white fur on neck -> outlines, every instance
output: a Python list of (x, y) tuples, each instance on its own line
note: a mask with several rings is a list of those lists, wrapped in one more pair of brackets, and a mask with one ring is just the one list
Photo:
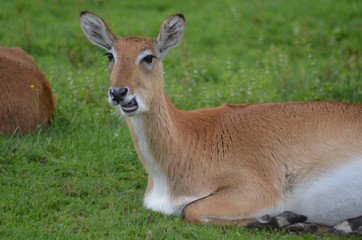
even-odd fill
[(183, 208), (189, 203), (201, 197), (189, 197), (185, 196), (177, 198), (178, 199), (171, 198), (171, 193), (170, 195), (167, 179), (165, 175), (160, 169), (156, 163), (148, 145), (147, 140), (144, 129), (143, 118), (141, 114), (135, 116), (131, 117), (131, 122), (134, 134), (135, 139), (134, 139), (137, 143), (140, 153), (145, 162), (146, 167), (148, 174), (152, 177), (153, 181), (153, 187), (148, 194), (144, 197), (144, 207), (167, 214), (180, 214)]
[(159, 211), (166, 214), (170, 214), (174, 213), (175, 206), (171, 203), (169, 194), (167, 181), (166, 177), (156, 164), (153, 156), (149, 148), (145, 134), (143, 121), (143, 117), (140, 115), (136, 115), (138, 116), (131, 117), (131, 122), (135, 136), (135, 140), (137, 143), (140, 152), (145, 162), (146, 168), (151, 176), (153, 180), (153, 187), (150, 191), (148, 195), (144, 199), (144, 206), (155, 211)]

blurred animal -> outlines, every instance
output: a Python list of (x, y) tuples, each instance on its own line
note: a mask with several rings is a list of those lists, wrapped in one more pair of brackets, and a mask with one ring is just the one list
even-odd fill
[(24, 135), (30, 133), (39, 128), (45, 129), (54, 111), (55, 98), (49, 83), (44, 73), (36, 64), (31, 56), (19, 48), (9, 48), (0, 46), (0, 133), (7, 134), (13, 134)]

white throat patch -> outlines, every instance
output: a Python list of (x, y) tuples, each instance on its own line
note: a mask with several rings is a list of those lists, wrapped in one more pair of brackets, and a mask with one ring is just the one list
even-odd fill
[(135, 136), (135, 140), (137, 143), (140, 152), (145, 162), (146, 167), (148, 171), (153, 180), (153, 187), (149, 193), (144, 199), (144, 207), (167, 214), (173, 214), (175, 206), (171, 203), (168, 189), (167, 180), (165, 176), (156, 164), (154, 160), (154, 157), (150, 151), (146, 138), (143, 123), (143, 117), (139, 115), (137, 116), (131, 117), (131, 122)]

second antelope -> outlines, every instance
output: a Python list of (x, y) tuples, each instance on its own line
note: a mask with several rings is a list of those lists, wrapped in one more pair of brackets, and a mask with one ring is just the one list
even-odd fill
[(149, 175), (144, 201), (144, 207), (167, 214), (181, 214), (186, 221), (196, 223), (215, 222), (221, 224), (234, 224), (260, 227), (268, 225), (304, 231), (314, 228), (315, 224), (334, 227), (331, 231), (337, 233), (357, 233), (362, 221), (362, 105), (337, 102), (302, 102), (224, 105), (215, 108), (184, 111), (175, 108), (164, 92), (164, 85), (162, 61), (169, 49), (177, 45), (183, 35), (185, 27), (185, 17), (181, 14), (176, 14), (162, 21), (157, 38), (124, 37), (116, 37), (101, 18), (92, 13), (84, 11), (80, 13), (80, 24), (85, 35), (92, 43), (106, 50), (109, 61), (111, 87), (108, 92), (109, 102), (118, 106), (125, 117), (140, 159)]
[(49, 82), (44, 73), (37, 65), (31, 56), (19, 48), (9, 48), (0, 46), (0, 133), (11, 135), (15, 134), (22, 136), (33, 132), (38, 129), (45, 129), (47, 126), (54, 112), (55, 98)]

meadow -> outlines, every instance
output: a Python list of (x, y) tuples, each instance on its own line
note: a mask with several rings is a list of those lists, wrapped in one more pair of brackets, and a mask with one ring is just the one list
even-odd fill
[(133, 36), (156, 37), (160, 23), (169, 15), (179, 12), (185, 14), (187, 26), (184, 37), (179, 46), (169, 51), (164, 60), (165, 91), (176, 107), (186, 110), (216, 106), (226, 103), (335, 100), (362, 104), (361, 52), (362, 34), (362, 0), (253, 0), (227, 0), (221, 1), (173, 0), (142, 1), (122, 0), (75, 0), (22, 0), (8, 1), (2, 0), (0, 6), (0, 45), (9, 47), (18, 46), (30, 54), (47, 76), (57, 99), (56, 109), (50, 126), (45, 130), (23, 137), (0, 135), (0, 239), (300, 239), (358, 239), (353, 236), (345, 237), (306, 234), (293, 235), (270, 229), (252, 230), (214, 225), (198, 226), (186, 223), (178, 216), (166, 216), (143, 208), (142, 203), (147, 181), (147, 174), (139, 160), (124, 119), (120, 117), (117, 109), (108, 103), (109, 76), (106, 57), (102, 56), (105, 52), (89, 43), (84, 36), (79, 25), (79, 13), (83, 10), (91, 11), (102, 17), (118, 36)]

